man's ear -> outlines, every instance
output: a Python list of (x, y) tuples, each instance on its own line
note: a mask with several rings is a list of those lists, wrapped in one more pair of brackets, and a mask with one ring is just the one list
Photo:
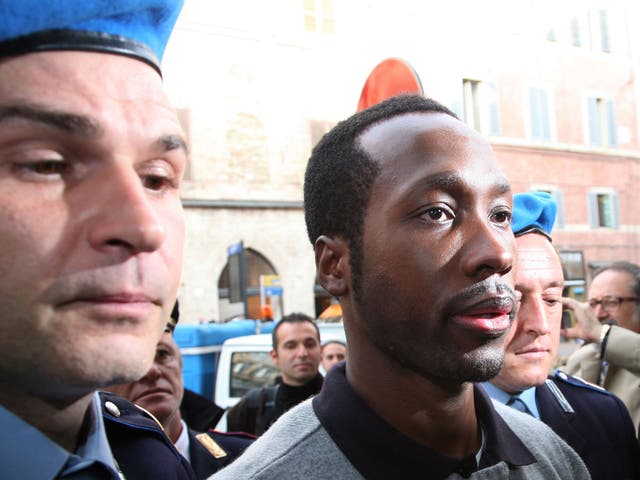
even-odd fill
[(272, 359), (273, 363), (277, 366), (278, 366), (278, 356), (276, 350), (271, 349), (269, 353)]
[(323, 235), (315, 241), (315, 255), (317, 270), (318, 281), (323, 288), (334, 297), (339, 297), (344, 296), (347, 292), (350, 279), (349, 251), (347, 242), (341, 238), (335, 238)]

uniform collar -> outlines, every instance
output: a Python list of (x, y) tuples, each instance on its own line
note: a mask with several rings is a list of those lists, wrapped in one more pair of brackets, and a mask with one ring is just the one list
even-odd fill
[[(419, 444), (398, 431), (375, 413), (347, 382), (344, 364), (333, 367), (326, 377), (322, 392), (312, 400), (314, 410), (322, 425), (340, 449), (359, 472), (366, 478), (413, 478), (416, 471), (429, 472), (430, 478), (445, 478), (455, 472), (468, 474), (477, 469), (475, 457), (471, 455), (461, 460), (449, 457)], [(482, 389), (473, 387), (477, 414), (486, 434), (486, 441), (479, 468), (485, 469), (503, 461), (512, 466), (527, 465), (536, 462), (535, 458), (494, 409), (491, 401)]]
[[(88, 413), (88, 433), (84, 442), (79, 445), (76, 453), (72, 454), (49, 438), (36, 428), (21, 419), (5, 408), (0, 405), (0, 444), (4, 446), (0, 451), (0, 463), (3, 467), (3, 474), (10, 478), (28, 478), (53, 479), (63, 472), (68, 473), (80, 470), (96, 461), (100, 462), (109, 468), (114, 479), (118, 478), (116, 466), (108, 442), (101, 413), (100, 403), (97, 394), (93, 394)], [(37, 462), (33, 456), (33, 452), (37, 452)]]
[(180, 434), (178, 438), (175, 443), (176, 448), (182, 455), (186, 459), (190, 462), (191, 461), (190, 454), (190, 441), (189, 437), (188, 428), (184, 420), (181, 420), (182, 429)]
[(481, 384), (491, 398), (501, 403), (506, 405), (512, 396), (517, 396), (523, 402), (534, 417), (540, 420), (540, 414), (537, 406), (536, 397), (536, 387), (531, 387), (518, 394), (511, 395), (490, 382), (485, 382)]

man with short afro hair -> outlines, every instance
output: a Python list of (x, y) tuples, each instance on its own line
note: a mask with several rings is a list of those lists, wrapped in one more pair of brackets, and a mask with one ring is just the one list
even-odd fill
[(371, 126), (375, 124), (401, 114), (424, 112), (443, 113), (458, 118), (452, 111), (432, 99), (420, 96), (407, 95), (394, 98), (393, 102), (382, 102), (362, 111), (339, 123), (320, 140), (313, 150), (306, 169), (304, 185), (304, 198), (305, 218), (309, 238), (313, 246), (320, 235), (336, 235), (342, 237), (349, 242), (351, 264), (355, 294), (358, 295), (361, 275), (362, 224), (371, 188), (380, 171), (380, 166), (359, 146), (359, 134)]
[(318, 283), (341, 304), (349, 355), (348, 361), (332, 366), (318, 395), (287, 412), (233, 464), (216, 474), (218, 479), (307, 479), (322, 478), (357, 479), (416, 478), (416, 474), (433, 478), (512, 479), (589, 478), (581, 458), (545, 425), (504, 405), (495, 405), (475, 382), (485, 381), (498, 374), (504, 357), (504, 340), (512, 322), (517, 302), (513, 290), (514, 238), (510, 228), (512, 193), (489, 144), (442, 105), (420, 96), (399, 96), (358, 113), (329, 132), (314, 149), (307, 168), (304, 189), (307, 229), (314, 248)]

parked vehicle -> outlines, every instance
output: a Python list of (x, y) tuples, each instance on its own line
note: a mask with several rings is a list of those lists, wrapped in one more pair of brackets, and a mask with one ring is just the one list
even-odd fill
[(210, 399), (214, 399), (214, 389), (219, 355), (224, 341), (228, 339), (262, 332), (267, 333), (273, 329), (273, 322), (263, 323), (258, 320), (239, 319), (224, 323), (178, 324), (174, 333), (174, 338), (181, 351), (183, 358), (183, 376), (185, 387), (203, 395)]
[[(272, 348), (272, 334), (261, 334), (233, 338), (226, 340), (222, 346), (219, 356), (216, 378), (215, 391), (215, 402), (218, 406), (227, 409), (236, 404), (246, 392), (252, 388), (273, 385), (276, 378), (279, 374), (279, 370), (273, 363), (269, 353)], [(318, 323), (321, 341), (335, 340), (346, 341), (343, 323)], [(216, 428), (222, 431), (226, 430), (226, 414)]]

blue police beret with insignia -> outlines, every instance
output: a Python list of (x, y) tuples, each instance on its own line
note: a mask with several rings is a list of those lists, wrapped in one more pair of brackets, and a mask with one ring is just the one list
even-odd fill
[(0, 2), (0, 58), (36, 52), (59, 50), (77, 50), (113, 53), (132, 57), (146, 62), (160, 73), (160, 64), (167, 42), (183, 5), (183, 0), (87, 0), (72, 2), (65, 0), (18, 0)]
[(551, 240), (551, 231), (556, 218), (557, 208), (557, 203), (549, 193), (543, 192), (526, 192), (513, 195), (512, 231), (516, 237), (529, 233), (536, 232), (544, 235)]

